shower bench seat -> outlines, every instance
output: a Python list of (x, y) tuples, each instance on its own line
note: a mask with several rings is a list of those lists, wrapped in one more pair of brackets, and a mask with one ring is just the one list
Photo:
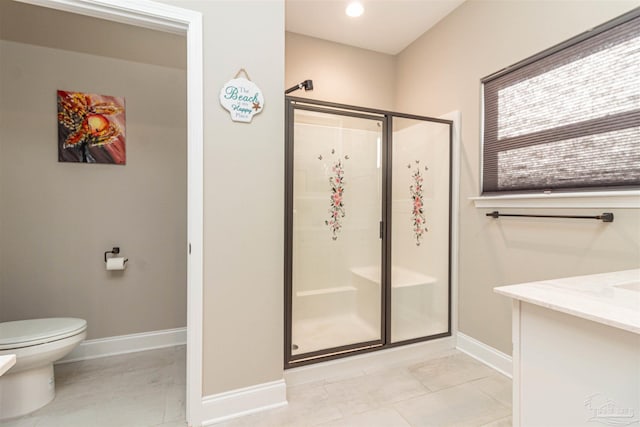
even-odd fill
[(302, 297), (331, 294), (349, 292), (353, 292), (357, 291), (357, 288), (353, 286), (333, 286), (335, 287), (330, 287), (311, 290), (305, 291), (300, 291), (296, 292), (296, 297)]
[[(433, 277), (411, 270), (400, 267), (393, 267), (391, 274), (392, 288), (399, 288), (419, 286), (432, 285), (437, 283), (437, 279)], [(351, 267), (351, 273), (365, 279), (373, 284), (380, 285), (381, 281), (381, 274), (379, 266)]]

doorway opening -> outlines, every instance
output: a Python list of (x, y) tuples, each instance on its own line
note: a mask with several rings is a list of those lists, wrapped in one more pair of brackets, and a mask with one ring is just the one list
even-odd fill
[(19, 2), (130, 25), (185, 36), (187, 47), (186, 59), (187, 151), (187, 224), (186, 241), (180, 254), (186, 258), (187, 296), (187, 344), (186, 415), (189, 425), (200, 425), (202, 406), (202, 280), (203, 264), (202, 258), (203, 238), (203, 163), (203, 80), (202, 15), (198, 12), (155, 2), (138, 1), (134, 4), (126, 0), (113, 0), (109, 2), (88, 2), (84, 0), (18, 0)]

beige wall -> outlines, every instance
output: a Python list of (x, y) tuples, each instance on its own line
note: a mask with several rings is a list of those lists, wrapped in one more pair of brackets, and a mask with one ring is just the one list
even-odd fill
[(307, 79), (313, 80), (315, 90), (307, 92), (298, 90), (290, 94), (291, 96), (302, 97), (351, 105), (390, 110), (394, 106), (395, 56), (384, 54), (288, 32), (286, 36), (285, 75), (285, 87), (289, 88)]
[[(161, 0), (166, 3), (202, 12), (204, 20), (204, 239), (204, 312), (203, 393), (207, 395), (281, 379), (283, 374), (283, 314), (284, 126), (284, 4), (282, 0), (247, 1)], [(234, 77), (240, 68), (244, 68), (263, 92), (265, 100), (264, 110), (249, 124), (232, 122), (227, 111), (220, 106), (218, 96), (223, 84)]]
[[(0, 217), (0, 321), (40, 317), (73, 316), (87, 319), (89, 339), (186, 326), (186, 74), (183, 70), (0, 40)], [(125, 166), (57, 162), (56, 89), (121, 96), (126, 98), (127, 162)], [(121, 246), (122, 254), (130, 259), (126, 272), (106, 272), (102, 254), (114, 246)]]
[[(469, 0), (398, 55), (397, 63), (396, 108), (404, 112), (436, 116), (460, 109), (462, 117), (460, 228), (459, 330), (503, 352), (511, 354), (511, 329), (510, 300), (492, 293), (492, 288), (499, 285), (557, 277), (610, 271), (637, 267), (640, 261), (640, 217), (638, 210), (604, 209), (575, 209), (559, 210), (552, 213), (591, 214), (612, 210), (616, 218), (613, 224), (583, 221), (527, 220), (493, 220), (485, 217), (486, 209), (477, 209), (468, 198), (479, 194), (480, 116), (480, 82), (481, 78), (608, 20), (639, 5), (639, 1), (485, 1)], [(541, 213), (549, 210), (528, 211)]]

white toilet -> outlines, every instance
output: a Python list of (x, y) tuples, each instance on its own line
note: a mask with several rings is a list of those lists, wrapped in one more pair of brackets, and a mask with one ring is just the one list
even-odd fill
[(21, 416), (36, 410), (50, 402), (55, 396), (55, 385), (53, 363), (71, 352), (79, 343), (85, 339), (87, 323), (84, 319), (70, 318), (44, 318), (0, 323), (0, 355), (7, 354), (16, 354), (16, 364), (0, 378), (0, 420)]

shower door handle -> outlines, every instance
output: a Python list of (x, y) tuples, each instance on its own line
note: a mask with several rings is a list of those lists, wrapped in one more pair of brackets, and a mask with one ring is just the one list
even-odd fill
[(379, 238), (382, 239), (384, 238), (384, 223), (385, 222), (381, 221), (379, 223)]

